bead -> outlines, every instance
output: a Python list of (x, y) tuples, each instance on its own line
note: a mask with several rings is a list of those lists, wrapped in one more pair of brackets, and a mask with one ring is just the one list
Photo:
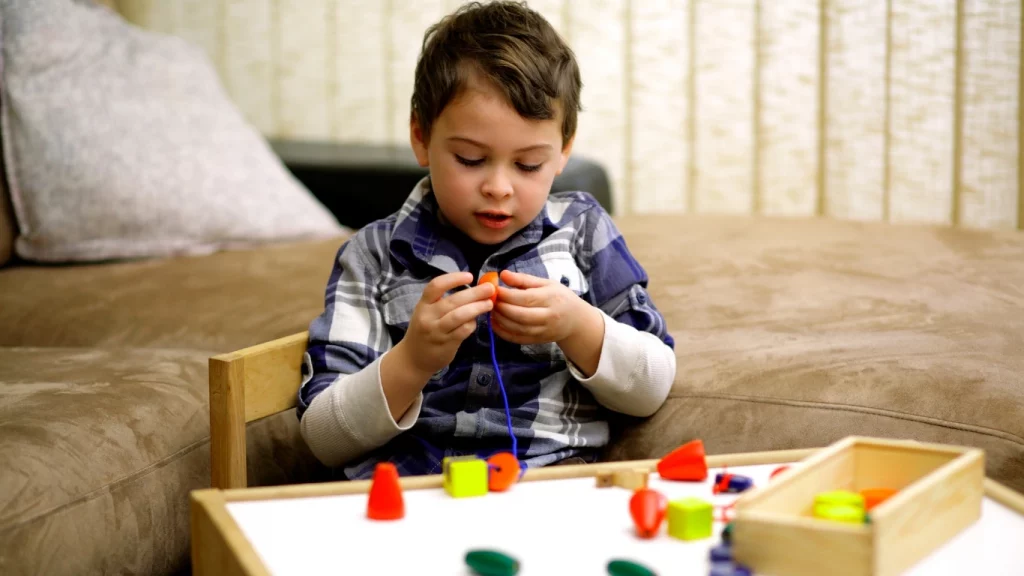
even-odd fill
[(708, 472), (703, 444), (701, 440), (694, 440), (676, 449), (661, 459), (657, 465), (657, 470), (661, 478), (671, 480), (696, 481), (706, 480)]
[(471, 568), (474, 573), (480, 576), (513, 576), (519, 572), (519, 562), (513, 558), (495, 550), (474, 550), (467, 553), (465, 559), (466, 564)]
[(741, 475), (726, 473), (718, 473), (715, 477), (715, 484), (713, 488), (713, 493), (717, 494), (722, 493), (739, 493), (750, 489), (753, 485), (753, 480), (749, 477)]
[(751, 576), (751, 571), (745, 566), (728, 561), (721, 562), (713, 562), (708, 576)]
[(445, 457), (442, 462), (443, 474), (443, 487), (450, 496), (460, 498), (484, 495), (488, 493), (489, 485), (489, 474), (488, 463), (480, 458), (471, 457)]
[(634, 522), (638, 536), (642, 538), (651, 538), (656, 535), (665, 516), (667, 501), (666, 497), (659, 492), (645, 488), (636, 491), (630, 500), (630, 512)]
[(609, 562), (607, 566), (608, 574), (612, 576), (655, 576), (655, 573), (650, 569), (638, 563), (626, 560), (617, 559)]
[(731, 546), (733, 523), (729, 521), (723, 529), (721, 535), (721, 541)]
[(732, 561), (732, 551), (731, 547), (725, 544), (722, 544), (711, 548), (709, 555), (711, 562), (728, 561)]
[(490, 299), (494, 305), (497, 301), (497, 290), (499, 286), (499, 277), (498, 272), (492, 271), (483, 274), (478, 281), (478, 285), (483, 283), (488, 282), (493, 284), (495, 288), (494, 292), (490, 298)]
[(517, 480), (521, 471), (521, 467), (519, 462), (515, 456), (508, 452), (501, 452), (491, 456), (488, 460), (489, 474), (488, 487), (490, 491), (504, 491), (509, 489)]
[(393, 463), (381, 462), (376, 465), (367, 502), (367, 517), (374, 520), (397, 520), (403, 518), (405, 514), (404, 501), (397, 470)]
[(860, 490), (860, 495), (863, 497), (865, 510), (869, 511), (897, 493), (897, 490), (889, 488), (873, 488), (873, 489)]
[(818, 504), (814, 509), (814, 516), (817, 518), (841, 522), (859, 524), (865, 521), (865, 514), (863, 510), (854, 506)]
[(820, 504), (827, 505), (833, 505), (852, 506), (863, 509), (865, 504), (864, 496), (855, 492), (844, 490), (833, 490), (835, 491), (824, 492), (817, 494), (814, 501), (816, 506)]
[(690, 497), (670, 502), (668, 508), (668, 534), (682, 540), (695, 540), (711, 537), (713, 521), (713, 508), (711, 504), (698, 498)]

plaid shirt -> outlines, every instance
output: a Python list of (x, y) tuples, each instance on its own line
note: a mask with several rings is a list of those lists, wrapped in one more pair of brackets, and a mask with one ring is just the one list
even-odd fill
[[(436, 202), (424, 178), (397, 213), (365, 226), (340, 248), (327, 287), (325, 312), (311, 323), (304, 381), (299, 392), (299, 418), (315, 398), (343, 375), (358, 372), (382, 355), (402, 338), (425, 285), (439, 274), (469, 270), (460, 248), (440, 233)], [(662, 316), (646, 293), (647, 275), (632, 255), (608, 214), (589, 194), (576, 192), (551, 195), (539, 216), (499, 247), (474, 274), (505, 269), (557, 280), (615, 320), (654, 334), (670, 348), (674, 346)], [(425, 383), (419, 415), (413, 426), (383, 446), (348, 463), (342, 472), (349, 479), (370, 477), (377, 462), (391, 461), (403, 476), (440, 472), (442, 457), (473, 454), (485, 458), (494, 453), (511, 449), (504, 404), (491, 360), (490, 335), (487, 315), (479, 316), (477, 330), (462, 343), (453, 361)], [(554, 343), (520, 346), (495, 337), (495, 351), (506, 392), (521, 461), (527, 467), (547, 465), (572, 456), (593, 460), (598, 448), (608, 443), (607, 409), (577, 380), (582, 377)]]

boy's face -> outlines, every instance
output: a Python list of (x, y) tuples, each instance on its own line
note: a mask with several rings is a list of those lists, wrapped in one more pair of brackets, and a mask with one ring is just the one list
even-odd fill
[(443, 216), (469, 237), (482, 244), (499, 244), (530, 223), (542, 210), (556, 175), (562, 172), (569, 157), (572, 141), (562, 145), (560, 116), (550, 120), (530, 120), (522, 118), (489, 84), (471, 78), (464, 90), (446, 106), (432, 126), (429, 142), (425, 140), (416, 119), (411, 122), (411, 143), (419, 164), (430, 169), (432, 187)]

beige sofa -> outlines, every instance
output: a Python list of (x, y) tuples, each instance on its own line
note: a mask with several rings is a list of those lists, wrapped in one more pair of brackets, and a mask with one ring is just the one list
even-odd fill
[[(649, 420), (617, 419), (617, 437), (606, 453), (609, 459), (656, 458), (689, 439), (702, 438), (711, 453), (823, 446), (851, 433), (964, 444), (985, 448), (988, 475), (1024, 492), (1024, 234), (829, 221), (707, 216), (631, 216), (617, 219), (630, 246), (651, 275), (651, 292), (677, 341), (678, 377), (666, 405)], [(8, 265), (0, 270), (0, 574), (172, 573), (188, 567), (188, 491), (209, 485), (208, 357), (302, 331), (321, 309), (325, 283), (339, 240), (172, 259), (73, 266)], [(248, 426), (249, 484), (315, 481), (324, 473), (301, 443), (293, 411)]]

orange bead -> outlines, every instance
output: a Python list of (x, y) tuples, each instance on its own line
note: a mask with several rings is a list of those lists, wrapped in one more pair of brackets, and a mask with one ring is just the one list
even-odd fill
[(519, 462), (511, 453), (506, 452), (503, 452), (492, 455), (487, 461), (489, 466), (489, 491), (507, 491), (518, 479), (521, 469)]
[(492, 303), (496, 303), (497, 299), (497, 289), (499, 285), (499, 276), (497, 272), (492, 271), (486, 273), (481, 276), (478, 282), (478, 285), (487, 282), (492, 283), (495, 287), (495, 291), (490, 298)]
[(865, 503), (865, 510), (869, 511), (876, 506), (880, 504), (895, 494), (896, 494), (897, 490), (888, 488), (875, 488), (871, 489), (865, 489), (860, 491), (861, 496), (863, 496)]

